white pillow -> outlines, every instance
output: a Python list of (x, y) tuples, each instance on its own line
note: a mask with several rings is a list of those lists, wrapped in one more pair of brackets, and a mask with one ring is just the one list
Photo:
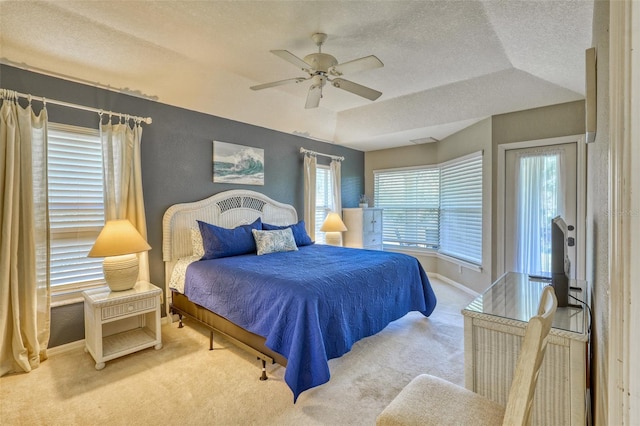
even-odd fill
[(189, 265), (194, 262), (199, 261), (201, 256), (188, 256), (190, 257), (180, 258), (174, 266), (170, 279), (169, 287), (175, 289), (180, 292), (184, 293), (185, 278), (186, 274), (186, 270)]
[(190, 231), (191, 231), (192, 251), (193, 256), (203, 257), (205, 252), (204, 253), (203, 241), (202, 236), (198, 228), (191, 228)]
[(252, 232), (256, 243), (257, 255), (262, 255), (272, 253), (292, 251), (296, 251), (298, 250), (291, 227), (279, 230), (274, 230), (262, 231), (253, 229)]

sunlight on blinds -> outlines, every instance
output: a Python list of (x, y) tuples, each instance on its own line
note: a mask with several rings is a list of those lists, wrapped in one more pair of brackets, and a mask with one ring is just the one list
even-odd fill
[(436, 249), (438, 248), (438, 219), (440, 180), (438, 168), (419, 168), (374, 172), (374, 192), (375, 206), (384, 209), (383, 239), (385, 244)]
[(482, 264), (482, 157), (478, 156), (470, 159), (443, 166), (441, 170), (440, 215), (440, 252), (476, 264)]
[(101, 144), (98, 130), (58, 125), (51, 123), (48, 132), (48, 181), (50, 228), (50, 265), (51, 287), (58, 286), (96, 283), (103, 280), (102, 258), (88, 258), (87, 254), (104, 224), (104, 215), (102, 157)]
[(436, 250), (443, 254), (478, 265), (482, 265), (482, 152), (478, 152), (443, 164), (406, 168), (374, 171), (374, 188), (375, 206), (384, 209), (383, 239), (385, 245), (411, 248)]

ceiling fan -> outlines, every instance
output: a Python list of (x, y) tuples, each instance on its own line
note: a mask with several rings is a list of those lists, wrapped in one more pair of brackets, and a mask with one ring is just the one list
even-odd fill
[(323, 88), (327, 81), (333, 86), (373, 101), (380, 97), (382, 93), (378, 91), (342, 78), (342, 75), (381, 67), (385, 65), (374, 55), (364, 57), (339, 64), (335, 57), (321, 52), (322, 44), (327, 40), (327, 35), (323, 33), (315, 33), (311, 37), (318, 47), (318, 53), (309, 54), (302, 59), (285, 50), (271, 50), (272, 53), (298, 67), (303, 71), (308, 73), (308, 77), (298, 77), (257, 85), (249, 88), (253, 90), (259, 90), (291, 83), (300, 83), (311, 79), (312, 84), (309, 89), (306, 101), (305, 108), (315, 108), (319, 106)]

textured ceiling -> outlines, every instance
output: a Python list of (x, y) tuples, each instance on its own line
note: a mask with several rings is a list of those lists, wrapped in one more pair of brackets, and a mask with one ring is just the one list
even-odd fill
[[(301, 134), (364, 151), (411, 144), (410, 140), (432, 137), (439, 140), (490, 115), (583, 99), (584, 95), (584, 50), (591, 46), (593, 1), (515, 1), (160, 1), (0, 2), (0, 61), (127, 91), (173, 105), (291, 133)], [(301, 58), (318, 50), (309, 36), (315, 32), (325, 32), (329, 37), (322, 49), (342, 62), (373, 54), (383, 62), (385, 67), (344, 76), (349, 80), (380, 90), (384, 94), (373, 102), (327, 85), (319, 109), (304, 109), (309, 81), (252, 92), (249, 86), (305, 74), (268, 51), (282, 48)]]

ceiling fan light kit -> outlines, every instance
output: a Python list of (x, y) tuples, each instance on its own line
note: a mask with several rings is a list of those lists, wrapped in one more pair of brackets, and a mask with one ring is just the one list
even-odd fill
[(383, 67), (384, 65), (378, 58), (372, 55), (350, 61), (340, 64), (334, 56), (322, 52), (322, 44), (327, 40), (327, 35), (323, 33), (315, 33), (311, 37), (318, 47), (318, 52), (307, 55), (302, 59), (285, 50), (270, 50), (273, 54), (291, 63), (307, 73), (309, 77), (296, 77), (249, 87), (253, 90), (259, 90), (291, 83), (299, 83), (303, 81), (311, 80), (311, 85), (308, 92), (305, 108), (318, 108), (322, 94), (322, 90), (328, 80), (333, 87), (341, 89), (373, 101), (379, 98), (383, 94), (378, 91), (342, 78), (331, 79), (331, 77)]

